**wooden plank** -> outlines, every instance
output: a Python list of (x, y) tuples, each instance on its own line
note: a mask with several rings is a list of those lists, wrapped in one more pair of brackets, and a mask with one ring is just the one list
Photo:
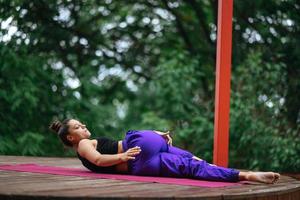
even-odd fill
[[(298, 200), (300, 196), (300, 181), (287, 176), (282, 176), (278, 183), (273, 185), (265, 184), (259, 184), (214, 188), (204, 188), (192, 186), (185, 186), (168, 184), (150, 183), (108, 179), (97, 179), (82, 177), (65, 176), (33, 173), (5, 171), (0, 171), (0, 199), (10, 198), (17, 199), (31, 198), (46, 199), (61, 199), (65, 198), (78, 199), (92, 199), (96, 198), (103, 199), (107, 198), (118, 199), (144, 198), (151, 199), (163, 198), (164, 199), (190, 199), (194, 198), (201, 199), (212, 199), (216, 200), (225, 199), (243, 199), (254, 200), (279, 199), (283, 200), (287, 199)], [(75, 164), (77, 160), (68, 158), (68, 163), (64, 162), (64, 158), (52, 158), (48, 160), (44, 158), (9, 157), (7, 162), (4, 156), (0, 156), (1, 162), (7, 164), (12, 163), (26, 163), (30, 162), (48, 165), (58, 166), (58, 165), (67, 167), (70, 163)], [(78, 163), (75, 167), (80, 167), (80, 163)]]

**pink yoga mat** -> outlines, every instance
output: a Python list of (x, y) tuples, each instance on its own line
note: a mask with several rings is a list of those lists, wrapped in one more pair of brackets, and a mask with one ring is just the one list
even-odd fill
[(24, 172), (38, 173), (47, 174), (61, 175), (66, 176), (76, 176), (102, 179), (109, 179), (124, 180), (142, 182), (149, 182), (167, 184), (186, 185), (190, 186), (207, 187), (218, 187), (233, 186), (242, 185), (241, 182), (234, 183), (228, 182), (222, 182), (208, 181), (192, 179), (184, 178), (177, 178), (161, 177), (139, 176), (132, 175), (116, 174), (110, 174), (96, 173), (89, 171), (85, 169), (75, 168), (71, 168), (52, 166), (48, 166), (35, 164), (31, 163), (26, 164), (6, 165), (0, 165), (0, 170), (4, 170)]

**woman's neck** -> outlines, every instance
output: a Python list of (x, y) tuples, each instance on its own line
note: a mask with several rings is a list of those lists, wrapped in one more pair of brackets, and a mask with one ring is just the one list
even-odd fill
[(78, 147), (78, 143), (74, 144), (73, 144), (72, 148), (77, 152)]

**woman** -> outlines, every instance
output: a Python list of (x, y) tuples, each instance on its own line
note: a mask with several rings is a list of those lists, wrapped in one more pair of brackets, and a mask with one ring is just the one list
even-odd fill
[(89, 139), (91, 134), (84, 124), (74, 119), (67, 119), (62, 122), (56, 121), (50, 125), (50, 129), (56, 132), (62, 141), (66, 146), (73, 147), (82, 163), (85, 167), (94, 172), (107, 173), (122, 173), (135, 175), (152, 176), (179, 177), (219, 181), (237, 182), (243, 180), (253, 181), (265, 183), (274, 183), (280, 178), (280, 174), (271, 172), (242, 172), (236, 169), (220, 167), (215, 165), (210, 164), (189, 152), (176, 147), (172, 146), (172, 140), (168, 133), (164, 133), (159, 131), (147, 130), (129, 130), (123, 140), (115, 141), (105, 137), (100, 137), (96, 139)]

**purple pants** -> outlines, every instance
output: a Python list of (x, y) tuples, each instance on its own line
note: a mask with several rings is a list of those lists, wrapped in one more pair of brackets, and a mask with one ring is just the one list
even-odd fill
[(141, 152), (136, 156), (134, 160), (128, 160), (128, 169), (130, 174), (145, 176), (154, 176), (175, 177), (199, 179), (207, 180), (220, 181), (237, 182), (238, 180), (239, 171), (235, 169), (221, 167), (209, 164), (205, 160), (200, 161), (193, 158), (193, 154), (189, 152), (173, 146), (168, 145), (165, 139), (160, 135), (151, 130), (129, 130), (122, 142), (124, 152), (131, 148), (138, 146), (141, 148)]

